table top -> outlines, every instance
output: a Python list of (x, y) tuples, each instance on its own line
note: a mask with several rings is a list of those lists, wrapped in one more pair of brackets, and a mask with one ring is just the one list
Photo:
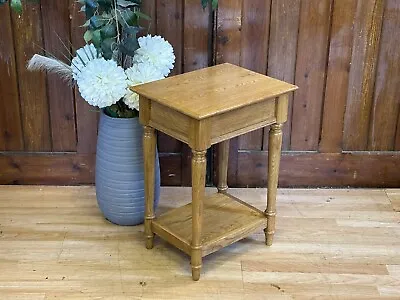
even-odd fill
[(132, 90), (149, 99), (157, 102), (196, 119), (203, 119), (267, 99), (276, 97), (283, 94), (296, 90), (297, 86), (230, 64), (227, 63), (171, 77), (165, 79), (131, 87)]

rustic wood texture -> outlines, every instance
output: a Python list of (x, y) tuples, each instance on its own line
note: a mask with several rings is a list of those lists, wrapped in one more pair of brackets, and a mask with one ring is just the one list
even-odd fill
[[(398, 167), (398, 161), (400, 157), (398, 153), (383, 153), (375, 155), (370, 155), (367, 153), (346, 153), (342, 154), (336, 153), (286, 152), (282, 154), (279, 178), (279, 185), (286, 187), (348, 187), (396, 187), (400, 186), (400, 171)], [(239, 186), (247, 187), (267, 186), (267, 177), (266, 170), (267, 152), (258, 152), (240, 151), (239, 154), (238, 178)]]
[(0, 28), (2, 28), (2, 37), (0, 40), (0, 73), (1, 77), (0, 84), (0, 151), (22, 151), (24, 148), (24, 142), (21, 121), (21, 117), (19, 99), (18, 82), (16, 66), (16, 62), (13, 42), (13, 32), (11, 23), (11, 19), (9, 7), (5, 5), (0, 6)]
[[(161, 34), (174, 45), (177, 58), (174, 74), (195, 70), (209, 65), (227, 62), (245, 66), (255, 71), (300, 86), (299, 91), (289, 95), (288, 119), (283, 128), (283, 151), (314, 151), (316, 160), (308, 160), (308, 156), (301, 156), (299, 165), (307, 163), (317, 169), (321, 153), (334, 154), (330, 160), (333, 165), (360, 151), (374, 151), (362, 153), (379, 165), (373, 168), (383, 169), (387, 162), (379, 160), (382, 151), (400, 151), (400, 132), (399, 103), (395, 88), (400, 75), (399, 64), (398, 36), (392, 33), (399, 30), (400, 8), (397, 0), (323, 0), (319, 1), (311, 0), (220, 0), (218, 9), (213, 12), (200, 9), (200, 0), (145, 0), (142, 9), (152, 17), (151, 23), (143, 19), (144, 33)], [(85, 22), (78, 2), (69, 0), (69, 16), (66, 2), (43, 0), (27, 4), (23, 17), (11, 12), (7, 4), (0, 7), (2, 35), (0, 46), (0, 148), (6, 156), (16, 156), (15, 151), (40, 152), (45, 160), (55, 159), (51, 152), (70, 151), (76, 155), (95, 155), (98, 113), (82, 99), (77, 91), (55, 94), (63, 87), (58, 80), (44, 74), (27, 72), (25, 66), (32, 53), (41, 52), (41, 47), (57, 51), (61, 48), (56, 32), (63, 41), (70, 40), (76, 49), (84, 43), (82, 36), (85, 28), (79, 27)], [(268, 129), (262, 133), (255, 131), (239, 139), (232, 139), (230, 143), (228, 179), (229, 186), (266, 185), (265, 177), (244, 177), (238, 166), (248, 166), (249, 170), (258, 168), (258, 155), (268, 149)], [(191, 151), (183, 143), (158, 133), (158, 147), (161, 159), (162, 185), (191, 185)], [(301, 180), (302, 184), (310, 186), (325, 185), (336, 181), (326, 178), (315, 178), (317, 173), (309, 172), (308, 181)], [(366, 174), (364, 180), (359, 177), (350, 184), (372, 185), (393, 180), (380, 180)], [(291, 181), (281, 180), (280, 185), (300, 185), (293, 176)], [(361, 160), (352, 161), (356, 169), (361, 167)], [(210, 162), (216, 175), (216, 159)], [(33, 184), (44, 178), (38, 174), (37, 180), (31, 177)], [(59, 177), (49, 174), (46, 182)], [(343, 184), (350, 181), (344, 173), (343, 178)], [(211, 156), (217, 158), (215, 147)], [(241, 161), (246, 150), (246, 161)], [(74, 178), (67, 182), (77, 182)]]
[(329, 53), (325, 95), (324, 104), (321, 137), (319, 147), (320, 152), (327, 153), (340, 153), (342, 149), (344, 118), (347, 97), (347, 93), (349, 86), (349, 73), (351, 66), (351, 61), (353, 41), (353, 24), (355, 16), (357, 1), (351, 0), (335, 1), (334, 3), (331, 28)]
[(379, 47), (384, 7), (384, 0), (367, 0), (357, 2), (356, 14), (354, 28), (353, 52), (349, 80), (349, 88), (348, 92), (344, 126), (344, 130), (343, 145), (345, 150), (366, 150), (368, 142), (368, 136), (375, 78), (375, 74)]
[(17, 64), (18, 81), (19, 91), (19, 99), (21, 107), (21, 115), (24, 138), (24, 147), (25, 151), (48, 152), (52, 150), (51, 136), (48, 101), (46, 95), (46, 85), (45, 74), (38, 72), (31, 72), (26, 69), (26, 62), (36, 53), (42, 53), (43, 43), (41, 13), (40, 4), (35, 2), (23, 3), (23, 11), (21, 15), (17, 14), (16, 12), (12, 12), (12, 20), (14, 41), (15, 53)]
[[(75, 116), (75, 107), (73, 89), (62, 80), (58, 75), (52, 74), (47, 74), (47, 94), (49, 105), (52, 145), (52, 150), (55, 152), (76, 151), (77, 147), (76, 139)], [(67, 59), (63, 56), (70, 57), (70, 20), (69, 1), (41, 0), (41, 16), (43, 24), (43, 33), (44, 47), (48, 53), (51, 53), (64, 62), (69, 63)], [(67, 49), (62, 45), (66, 45)]]
[(396, 131), (396, 125), (399, 114), (400, 100), (397, 90), (400, 77), (400, 64), (396, 62), (400, 61), (400, 49), (398, 46), (400, 42), (400, 36), (392, 33), (396, 32), (400, 32), (400, 19), (397, 14), (400, 10), (400, 1), (387, 0), (385, 8), (381, 40), (377, 66), (377, 72), (375, 84), (374, 101), (372, 106), (370, 127), (369, 132), (369, 138), (368, 149), (375, 151), (387, 151), (394, 150), (394, 146)]
[[(216, 25), (215, 32), (215, 62), (218, 64), (227, 62), (238, 65), (240, 64), (241, 31), (242, 21), (241, 15), (242, 11), (243, 0), (234, 0), (232, 1), (219, 1), (218, 9), (216, 15), (215, 21)], [(238, 137), (230, 141), (230, 149), (228, 173), (228, 184), (234, 186), (237, 184), (236, 176), (238, 163), (237, 156), (239, 145)]]
[[(268, 64), (268, 75), (275, 78), (294, 84), (295, 78), (296, 57), (298, 32), (300, 13), (300, 0), (272, 0), (271, 7), (271, 20), (269, 41)], [(292, 111), (293, 94), (289, 95), (289, 107), (288, 112), (289, 116), (288, 120), (283, 127), (283, 144), (282, 146), (284, 150), (289, 150), (290, 146)], [(268, 130), (264, 130), (263, 150), (268, 149)]]
[[(156, 0), (156, 16), (157, 14), (156, 22), (157, 34), (162, 36), (171, 43), (174, 49), (175, 56), (176, 56), (174, 68), (169, 76), (177, 75), (182, 73), (183, 58), (182, 54), (183, 46), (183, 0), (174, 0), (170, 1), (166, 0)], [(161, 152), (180, 153), (182, 152), (182, 144), (178, 141), (170, 137), (160, 133), (158, 139), (158, 148)]]
[[(271, 0), (255, 0), (251, 1), (243, 1), (242, 12), (241, 45), (240, 65), (253, 71), (263, 74), (267, 74), (267, 62), (270, 20), (270, 14)], [(256, 150), (262, 150), (263, 133), (263, 129), (259, 129), (238, 137), (238, 145), (239, 149)]]
[(395, 150), (399, 151), (400, 149), (400, 132), (399, 127), (400, 129), (400, 117), (399, 115), (397, 126), (396, 132), (395, 145)]
[[(183, 71), (188, 72), (207, 67), (212, 64), (212, 54), (209, 50), (212, 45), (212, 22), (210, 18), (212, 15), (209, 8), (202, 10), (198, 10), (198, 0), (185, 0), (184, 3), (183, 46)], [(181, 155), (182, 159), (181, 164), (181, 169), (182, 179), (181, 184), (187, 186), (191, 186), (191, 150), (186, 144), (182, 144)]]
[[(94, 187), (1, 186), (0, 191), (0, 269), (0, 297), (4, 299), (89, 299), (93, 298), (114, 299), (256, 299), (377, 299), (396, 300), (400, 298), (399, 283), (399, 214), (394, 211), (384, 190), (338, 189), (298, 190), (284, 189), (278, 190), (278, 217), (274, 246), (265, 247), (262, 231), (258, 231), (249, 237), (203, 259), (202, 280), (192, 284), (189, 278), (191, 269), (185, 254), (170, 247), (160, 239), (156, 239), (154, 249), (150, 252), (143, 247), (143, 225), (123, 227), (111, 224), (103, 218), (97, 206)], [(162, 188), (160, 204), (157, 213), (186, 204), (191, 194), (190, 188)], [(249, 202), (261, 210), (265, 208), (265, 189), (235, 189), (230, 192), (239, 197), (246, 197)], [(391, 189), (386, 191), (390, 197)]]
[(164, 186), (181, 186), (183, 182), (187, 182), (187, 178), (182, 178), (183, 174), (182, 170), (183, 166), (181, 164), (182, 158), (180, 153), (159, 153), (160, 166), (162, 166), (160, 169), (161, 181)]
[(94, 172), (93, 167), (95, 160), (94, 155), (65, 154), (61, 153), (44, 155), (42, 154), (30, 154), (26, 153), (7, 155), (0, 153), (0, 184), (61, 184), (59, 185), (88, 184), (94, 182)]
[(157, 17), (157, 0), (147, 0), (142, 2), (142, 6), (141, 7), (143, 12), (149, 16), (152, 19), (147, 21), (145, 20), (141, 20), (144, 24), (141, 25), (145, 27), (146, 30), (141, 34), (152, 34), (152, 35), (156, 34), (157, 30), (157, 21), (156, 23)]
[(325, 82), (326, 64), (328, 49), (328, 41), (330, 21), (331, 0), (312, 0), (301, 2), (300, 19), (298, 38), (298, 45), (295, 78), (295, 84), (302, 88), (295, 94), (293, 104), (292, 128), (291, 139), (291, 149), (296, 150), (317, 150), (319, 138), (323, 99)]

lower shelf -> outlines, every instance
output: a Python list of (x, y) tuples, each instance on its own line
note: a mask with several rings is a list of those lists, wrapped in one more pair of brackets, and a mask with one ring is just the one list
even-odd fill
[[(226, 193), (218, 193), (205, 198), (203, 202), (204, 204), (202, 234), (202, 255), (205, 256), (239, 240), (247, 236), (255, 230), (266, 227), (267, 220), (263, 212)], [(190, 204), (171, 210), (152, 221), (152, 229), (154, 233), (181, 250), (190, 255), (191, 251), (192, 221), (192, 205)]]

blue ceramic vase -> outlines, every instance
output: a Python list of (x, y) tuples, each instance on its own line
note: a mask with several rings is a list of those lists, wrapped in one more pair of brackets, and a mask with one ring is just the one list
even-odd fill
[[(96, 186), (96, 193), (98, 205), (106, 219), (115, 224), (122, 225), (135, 225), (143, 223), (144, 219), (145, 202), (144, 195), (144, 172), (142, 139), (143, 129), (139, 122), (138, 118), (113, 118), (108, 116), (102, 112), (100, 117), (97, 146), (95, 182)], [(155, 208), (159, 202), (160, 189), (160, 170), (159, 166), (158, 153), (156, 153), (155, 180)]]

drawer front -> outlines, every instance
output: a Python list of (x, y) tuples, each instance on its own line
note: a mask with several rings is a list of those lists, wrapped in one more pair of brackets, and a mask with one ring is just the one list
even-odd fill
[(188, 143), (188, 134), (189, 130), (190, 118), (183, 114), (173, 110), (167, 107), (156, 102), (151, 102), (149, 125), (156, 129), (185, 143)]
[(276, 123), (276, 99), (269, 99), (249, 106), (236, 109), (223, 114), (212, 117), (211, 126), (211, 143), (214, 144), (222, 141), (266, 126), (271, 124)]

